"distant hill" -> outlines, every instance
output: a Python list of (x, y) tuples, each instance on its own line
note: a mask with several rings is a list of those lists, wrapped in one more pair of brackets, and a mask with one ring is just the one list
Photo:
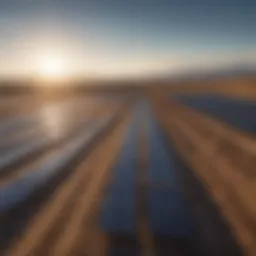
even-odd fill
[(256, 76), (256, 65), (255, 67), (243, 65), (236, 65), (236, 66), (211, 70), (206, 69), (204, 70), (192, 70), (174, 75), (169, 76), (169, 75), (163, 77), (165, 78), (176, 81), (192, 80), (213, 79), (231, 77), (243, 77)]

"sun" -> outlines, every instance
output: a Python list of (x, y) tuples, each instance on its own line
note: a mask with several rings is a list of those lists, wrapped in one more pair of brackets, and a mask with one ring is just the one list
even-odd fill
[(56, 80), (63, 79), (67, 74), (67, 67), (66, 67), (64, 59), (61, 58), (57, 56), (51, 55), (46, 55), (38, 59), (36, 69), (37, 69), (37, 73), (41, 79), (46, 80)]

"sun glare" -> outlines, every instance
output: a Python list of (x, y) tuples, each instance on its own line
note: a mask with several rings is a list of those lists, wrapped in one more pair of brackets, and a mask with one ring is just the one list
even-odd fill
[(37, 73), (41, 79), (46, 80), (57, 80), (65, 78), (65, 77), (67, 74), (67, 68), (65, 64), (64, 60), (59, 57), (55, 56), (45, 56), (41, 58), (39, 58), (38, 63), (36, 69), (37, 69)]

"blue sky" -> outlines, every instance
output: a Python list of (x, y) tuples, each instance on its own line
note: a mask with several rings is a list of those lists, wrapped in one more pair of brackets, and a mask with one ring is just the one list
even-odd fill
[(96, 73), (107, 75), (127, 75), (151, 72), (175, 72), (190, 69), (207, 67), (212, 68), (224, 65), (247, 64), (253, 64), (256, 57), (256, 35), (255, 31), (256, 23), (256, 2), (247, 0), (215, 0), (196, 1), (188, 0), (153, 0), (131, 0), (127, 1), (121, 0), (90, 0), (9, 0), (0, 2), (0, 74), (14, 74), (29, 75), (33, 74), (37, 56), (55, 52), (67, 61), (72, 68), (72, 74), (81, 75)]

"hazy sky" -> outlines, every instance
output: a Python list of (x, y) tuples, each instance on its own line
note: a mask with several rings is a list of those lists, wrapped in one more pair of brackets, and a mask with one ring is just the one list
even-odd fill
[(37, 60), (45, 56), (57, 56), (64, 61), (70, 75), (89, 75), (93, 74), (112, 75), (123, 75), (170, 71), (170, 73), (193, 68), (208, 68), (224, 65), (256, 63), (256, 1), (242, 0), (203, 0), (199, 1), (187, 0), (91, 0), (0, 0), (0, 74), (5, 75), (15, 74), (28, 75), (33, 75), (37, 68)]

